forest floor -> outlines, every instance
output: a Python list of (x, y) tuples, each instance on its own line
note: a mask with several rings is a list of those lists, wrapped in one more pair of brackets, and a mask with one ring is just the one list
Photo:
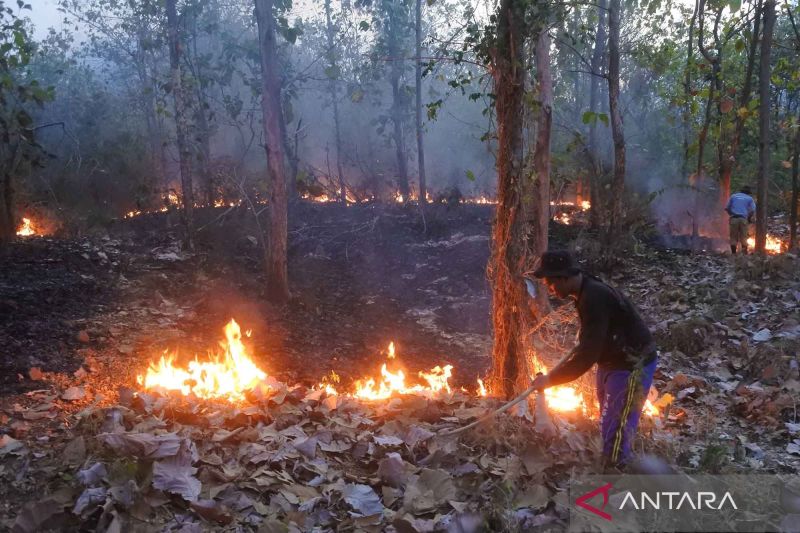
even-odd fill
[[(15, 242), (0, 258), (0, 380), (0, 524), (17, 532), (81, 528), (102, 531), (196, 531), (214, 529), (275, 531), (342, 530), (511, 530), (566, 526), (570, 474), (598, 471), (597, 423), (578, 414), (556, 416), (556, 436), (539, 435), (525, 418), (504, 416), (457, 439), (434, 435), (443, 428), (469, 423), (499, 401), (475, 396), (476, 380), (491, 364), (490, 295), (486, 276), (492, 206), (436, 206), (422, 218), (416, 209), (393, 206), (341, 206), (302, 203), (292, 208), (290, 234), (291, 303), (281, 310), (265, 303), (261, 259), (251, 215), (239, 208), (200, 211), (197, 252), (188, 255), (179, 249), (176, 214), (149, 215), (121, 222), (104, 234), (69, 240), (30, 238)], [(637, 449), (662, 456), (683, 472), (797, 473), (800, 463), (800, 426), (795, 409), (800, 388), (796, 360), (800, 339), (800, 259), (790, 254), (761, 258), (709, 253), (695, 254), (643, 245), (606, 279), (631, 296), (655, 332), (662, 355), (654, 387), (675, 400), (658, 416), (644, 420)], [(142, 392), (135, 378), (166, 350), (179, 349), (184, 358), (213, 351), (231, 317), (253, 334), (245, 341), (256, 363), (271, 376), (272, 388), (242, 404), (172, 399)], [(335, 370), (346, 389), (353, 379), (376, 375), (391, 340), (409, 376), (445, 363), (454, 365), (452, 385), (469, 390), (431, 399), (413, 395), (370, 404), (310, 389)], [(572, 305), (561, 306), (542, 351), (559, 358), (576, 329)], [(552, 226), (552, 239), (565, 244), (582, 234), (579, 226)]]

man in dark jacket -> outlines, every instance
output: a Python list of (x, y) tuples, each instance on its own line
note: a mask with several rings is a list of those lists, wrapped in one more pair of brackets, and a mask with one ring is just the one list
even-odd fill
[(561, 298), (574, 298), (580, 321), (580, 334), (578, 344), (567, 358), (545, 375), (538, 376), (532, 383), (541, 389), (566, 383), (579, 377), (597, 363), (597, 394), (601, 412), (601, 430), (603, 441), (603, 453), (608, 464), (621, 467), (628, 461), (643, 405), (652, 383), (657, 361), (657, 351), (649, 330), (641, 318), (635, 306), (621, 293), (598, 279), (581, 271), (576, 265), (570, 253), (565, 251), (548, 251), (542, 255), (540, 267), (534, 272), (535, 277), (543, 279), (552, 293)]

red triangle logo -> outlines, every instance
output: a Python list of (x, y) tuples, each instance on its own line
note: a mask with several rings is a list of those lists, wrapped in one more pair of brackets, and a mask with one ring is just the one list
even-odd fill
[[(576, 499), (575, 503), (582, 508), (605, 519), (605, 520), (612, 521), (611, 515), (604, 510), (608, 503), (609, 499), (609, 491), (613, 488), (611, 482), (581, 496)], [(586, 502), (599, 494), (603, 494), (603, 502), (601, 508), (599, 509)]]

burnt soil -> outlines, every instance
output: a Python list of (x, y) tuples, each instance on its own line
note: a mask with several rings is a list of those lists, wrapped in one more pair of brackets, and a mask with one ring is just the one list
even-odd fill
[(0, 365), (3, 395), (35, 389), (40, 385), (30, 377), (34, 367), (54, 378), (72, 379), (75, 372), (93, 372), (92, 387), (133, 385), (148, 361), (167, 350), (186, 358), (215, 349), (225, 323), (233, 317), (250, 336), (253, 355), (269, 373), (288, 382), (314, 383), (333, 370), (346, 382), (378, 370), (389, 342), (395, 341), (400, 359), (411, 374), (447, 363), (455, 365), (454, 383), (471, 387), (488, 366), (490, 349), (490, 297), (485, 271), (489, 253), (492, 206), (432, 206), (423, 217), (416, 207), (369, 205), (350, 207), (302, 202), (291, 207), (289, 237), (289, 271), (292, 300), (280, 309), (266, 303), (262, 258), (253, 215), (245, 208), (198, 210), (198, 246), (193, 254), (181, 252), (178, 214), (155, 214), (118, 222), (104, 234), (78, 239), (29, 238), (15, 242), (0, 255)]

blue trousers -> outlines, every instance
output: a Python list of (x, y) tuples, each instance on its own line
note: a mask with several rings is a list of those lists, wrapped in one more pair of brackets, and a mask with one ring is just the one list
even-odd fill
[(598, 367), (596, 386), (601, 415), (601, 433), (603, 441), (603, 454), (610, 465), (623, 465), (630, 458), (632, 441), (635, 436), (643, 406), (652, 383), (657, 362), (655, 358), (649, 365), (631, 370), (608, 370)]

